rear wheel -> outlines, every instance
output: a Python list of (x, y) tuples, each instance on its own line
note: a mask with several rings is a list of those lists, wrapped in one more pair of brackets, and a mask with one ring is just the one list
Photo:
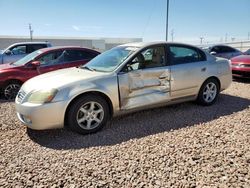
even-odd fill
[(107, 102), (101, 97), (97, 95), (86, 95), (76, 100), (69, 108), (70, 108), (67, 115), (67, 124), (71, 130), (75, 131), (81, 134), (85, 134), (92, 133), (96, 132), (103, 128), (110, 116), (110, 114)]
[(21, 84), (19, 82), (15, 81), (12, 81), (8, 83), (8, 85), (7, 83), (3, 89), (4, 98), (8, 100), (12, 100), (15, 99), (16, 96), (21, 87)]
[(217, 98), (218, 98), (219, 90), (219, 84), (217, 80), (212, 78), (204, 82), (200, 89), (199, 94), (197, 100), (198, 103), (202, 105), (207, 106), (211, 105), (216, 102)]

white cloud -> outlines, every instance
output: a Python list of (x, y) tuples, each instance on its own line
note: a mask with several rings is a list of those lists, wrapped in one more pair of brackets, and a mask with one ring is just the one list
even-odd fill
[(45, 23), (44, 25), (48, 27), (53, 25), (49, 23)]
[(77, 31), (80, 31), (80, 27), (75, 25), (72, 25), (72, 28)]

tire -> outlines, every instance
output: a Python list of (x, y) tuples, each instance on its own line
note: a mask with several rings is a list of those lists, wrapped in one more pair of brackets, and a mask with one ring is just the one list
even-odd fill
[(73, 131), (77, 132), (81, 134), (87, 134), (94, 133), (102, 129), (106, 124), (110, 116), (110, 111), (108, 105), (108, 103), (101, 97), (97, 95), (86, 95), (78, 99), (71, 105), (70, 106), (67, 115), (66, 122), (68, 127)]
[(215, 79), (211, 78), (207, 80), (206, 80), (201, 87), (198, 95), (197, 100), (198, 104), (205, 106), (209, 106), (215, 103), (218, 97), (219, 91), (220, 90), (218, 81)]
[(10, 100), (16, 99), (15, 98), (16, 96), (21, 87), (21, 86), (20, 82), (16, 81), (11, 81), (5, 85), (3, 89), (3, 94), (5, 99)]

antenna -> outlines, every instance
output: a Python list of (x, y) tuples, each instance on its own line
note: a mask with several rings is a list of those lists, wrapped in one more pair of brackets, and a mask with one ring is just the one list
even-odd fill
[(29, 22), (29, 26), (30, 38), (31, 42), (33, 39), (33, 32), (31, 24)]
[(167, 0), (167, 9), (166, 22), (166, 41), (168, 41), (168, 24), (169, 10), (169, 0)]

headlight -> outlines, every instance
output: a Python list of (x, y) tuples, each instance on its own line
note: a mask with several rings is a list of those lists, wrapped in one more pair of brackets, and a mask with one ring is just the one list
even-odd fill
[(41, 90), (35, 91), (29, 95), (28, 100), (27, 98), (27, 102), (39, 104), (47, 103), (52, 101), (56, 94), (57, 94), (58, 90), (54, 89), (49, 89), (51, 90)]

